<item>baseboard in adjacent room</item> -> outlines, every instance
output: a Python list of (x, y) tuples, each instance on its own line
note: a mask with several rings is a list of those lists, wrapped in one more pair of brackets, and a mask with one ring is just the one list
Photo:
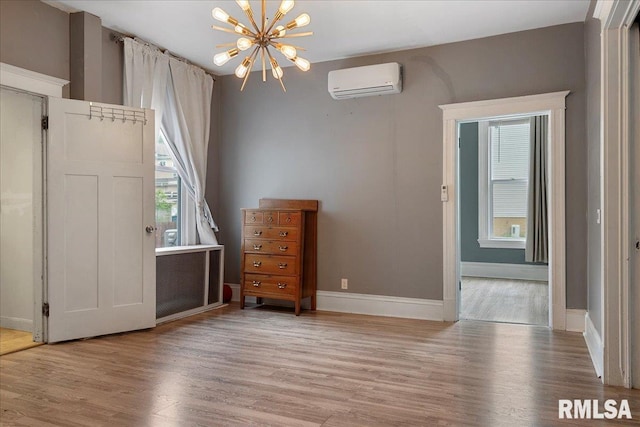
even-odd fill
[(0, 316), (0, 327), (4, 328), (17, 330), (31, 332), (33, 331), (33, 320), (29, 319), (9, 317), (5, 316)]
[(512, 279), (521, 280), (548, 281), (548, 265), (518, 264), (488, 263), (478, 262), (460, 262), (461, 276), (467, 276), (487, 278)]
[(588, 312), (585, 314), (585, 330), (583, 334), (596, 372), (598, 377), (602, 378), (604, 361), (604, 350), (602, 340), (591, 319)]
[[(389, 296), (363, 294), (343, 292), (324, 291), (318, 290), (317, 295), (317, 310), (370, 315), (439, 321), (443, 321), (443, 301)], [(240, 285), (227, 283), (232, 289), (232, 301), (239, 301)], [(247, 297), (247, 303), (255, 302), (255, 298)], [(304, 301), (303, 307), (309, 302)]]

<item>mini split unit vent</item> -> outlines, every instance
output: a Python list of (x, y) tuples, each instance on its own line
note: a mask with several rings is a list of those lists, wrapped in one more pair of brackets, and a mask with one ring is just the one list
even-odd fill
[(394, 94), (402, 92), (402, 68), (400, 64), (395, 63), (382, 64), (330, 71), (328, 75), (328, 91), (335, 100), (378, 95)]

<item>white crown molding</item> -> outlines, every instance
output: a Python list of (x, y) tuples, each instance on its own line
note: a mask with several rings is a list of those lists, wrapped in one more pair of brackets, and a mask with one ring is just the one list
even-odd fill
[(70, 81), (50, 76), (4, 63), (0, 63), (0, 84), (4, 86), (10, 87), (45, 96), (62, 97), (62, 88)]

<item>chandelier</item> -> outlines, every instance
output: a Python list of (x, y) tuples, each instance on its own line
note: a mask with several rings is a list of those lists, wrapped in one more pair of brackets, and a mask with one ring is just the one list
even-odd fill
[(222, 66), (242, 51), (253, 49), (243, 60), (235, 70), (235, 75), (242, 80), (241, 92), (243, 90), (255, 61), (259, 54), (262, 67), (262, 80), (266, 82), (266, 62), (269, 61), (273, 77), (279, 81), (284, 91), (287, 92), (282, 79), (284, 72), (271, 52), (270, 47), (278, 51), (303, 71), (307, 71), (311, 68), (309, 61), (298, 56), (298, 50), (306, 50), (298, 46), (283, 43), (282, 39), (308, 36), (314, 34), (311, 32), (291, 33), (292, 30), (308, 25), (310, 21), (310, 17), (307, 13), (303, 13), (285, 25), (274, 26), (294, 7), (294, 0), (282, 0), (278, 9), (270, 23), (265, 15), (266, 9), (266, 0), (262, 0), (262, 10), (260, 27), (255, 21), (251, 7), (248, 0), (235, 0), (251, 22), (252, 30), (218, 7), (212, 10), (213, 19), (232, 25), (233, 29), (212, 25), (213, 29), (241, 35), (237, 42), (217, 45), (216, 48), (235, 46), (229, 50), (214, 55), (214, 63), (218, 66)]

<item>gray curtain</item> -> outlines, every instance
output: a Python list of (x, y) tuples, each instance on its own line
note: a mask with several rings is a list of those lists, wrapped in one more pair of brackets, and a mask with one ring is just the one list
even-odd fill
[(525, 252), (525, 262), (548, 262), (548, 245), (547, 172), (548, 116), (531, 117), (531, 139), (527, 221), (527, 234)]

